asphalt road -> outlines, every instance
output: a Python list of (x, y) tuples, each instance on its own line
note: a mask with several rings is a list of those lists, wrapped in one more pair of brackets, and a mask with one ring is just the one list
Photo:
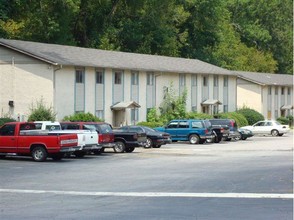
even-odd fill
[(179, 143), (167, 145), (157, 149), (137, 149), (132, 153), (116, 154), (110, 150), (99, 156), (88, 156), (82, 159), (66, 158), (58, 162), (49, 160), (41, 163), (35, 162), (30, 157), (10, 157), (0, 160), (0, 220), (21, 219), (57, 220), (64, 219), (116, 219), (123, 220), (136, 219), (177, 220), (182, 219), (205, 220), (215, 219), (220, 220), (224, 219), (289, 220), (293, 220), (293, 133), (280, 137), (253, 137), (245, 141), (222, 142), (218, 144), (191, 145), (187, 143)]

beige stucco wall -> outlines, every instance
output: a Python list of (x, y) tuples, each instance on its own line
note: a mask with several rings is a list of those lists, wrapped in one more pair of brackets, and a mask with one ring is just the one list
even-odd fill
[(259, 112), (262, 112), (262, 105), (263, 105), (261, 97), (261, 86), (256, 84), (248, 83), (249, 84), (244, 84), (238, 85), (237, 90), (237, 107), (240, 108), (244, 107), (245, 106), (254, 109)]
[[(21, 54), (13, 52), (0, 46), (0, 81), (1, 85), (0, 94), (0, 105), (1, 117), (6, 117), (6, 116), (21, 120), (26, 120), (28, 115), (30, 112), (30, 108), (42, 99), (45, 105), (49, 106), (53, 106), (53, 70), (52, 66), (45, 63)], [(10, 107), (8, 104), (9, 100), (14, 102), (14, 107)]]

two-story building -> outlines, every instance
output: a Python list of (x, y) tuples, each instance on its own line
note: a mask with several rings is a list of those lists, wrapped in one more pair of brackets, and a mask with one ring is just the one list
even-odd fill
[(237, 86), (237, 107), (241, 108), (245, 106), (254, 109), (262, 114), (267, 119), (275, 119), (279, 117), (284, 116), (293, 115), (293, 76), (294, 75), (261, 73), (250, 72), (234, 71), (238, 75)]
[(89, 112), (116, 126), (120, 124), (131, 124), (141, 121), (145, 121), (148, 110), (159, 106), (163, 99), (164, 93), (172, 83), (175, 90), (180, 94), (186, 89), (187, 93), (187, 111), (193, 111), (210, 113), (235, 111), (237, 104), (237, 95), (236, 74), (227, 70), (199, 60), (121, 52), (42, 43), (14, 40), (0, 39), (0, 80), (1, 84), (0, 95), (1, 116), (11, 116), (20, 120), (26, 120), (31, 106), (39, 100), (43, 100), (47, 105), (51, 105), (57, 113), (57, 120), (61, 120), (65, 116), (80, 112)]

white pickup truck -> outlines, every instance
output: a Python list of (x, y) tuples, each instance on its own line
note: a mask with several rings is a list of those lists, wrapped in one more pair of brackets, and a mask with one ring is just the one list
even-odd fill
[(99, 143), (99, 137), (96, 131), (94, 130), (61, 130), (61, 127), (59, 122), (44, 121), (35, 121), (36, 128), (45, 131), (43, 132), (48, 132), (48, 134), (61, 134), (59, 135), (66, 134), (77, 134), (78, 138), (78, 146), (81, 148), (73, 153), (76, 157), (82, 157), (89, 152), (99, 150), (103, 147), (97, 143)]

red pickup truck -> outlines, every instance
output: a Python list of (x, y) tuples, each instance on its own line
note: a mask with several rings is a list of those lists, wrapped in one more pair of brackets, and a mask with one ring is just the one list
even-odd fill
[(4, 157), (8, 155), (32, 156), (34, 160), (39, 162), (44, 161), (50, 156), (53, 160), (60, 160), (66, 152), (72, 152), (78, 149), (77, 145), (78, 141), (77, 138), (77, 134), (73, 134), (61, 135), (44, 133), (37, 131), (34, 123), (20, 122), (11, 122), (7, 123), (0, 127), (0, 157)]

